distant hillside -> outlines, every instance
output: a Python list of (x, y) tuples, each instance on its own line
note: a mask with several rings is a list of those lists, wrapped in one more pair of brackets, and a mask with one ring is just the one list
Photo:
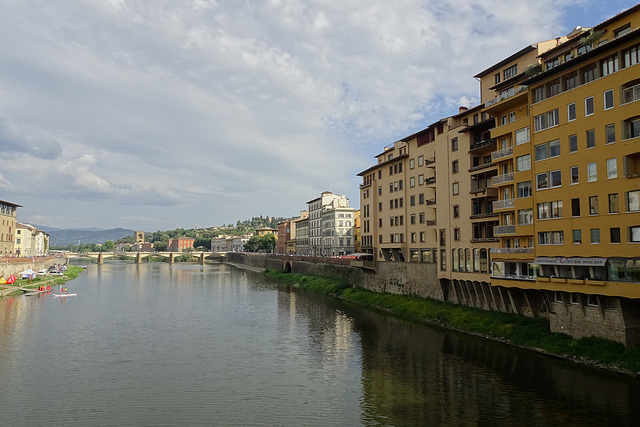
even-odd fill
[(118, 228), (106, 230), (92, 229), (59, 229), (35, 226), (38, 228), (50, 234), (50, 246), (65, 246), (71, 244), (78, 244), (78, 242), (83, 244), (92, 243), (103, 243), (109, 240), (115, 241), (121, 238), (133, 235), (134, 230)]

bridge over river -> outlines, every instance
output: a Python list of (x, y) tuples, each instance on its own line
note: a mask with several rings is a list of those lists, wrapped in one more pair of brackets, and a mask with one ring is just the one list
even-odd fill
[(113, 257), (124, 256), (135, 257), (135, 263), (140, 264), (144, 260), (148, 261), (150, 257), (167, 257), (169, 263), (173, 263), (176, 257), (186, 254), (198, 259), (200, 263), (204, 264), (206, 259), (220, 261), (224, 261), (226, 253), (208, 252), (201, 251), (201, 252), (126, 252), (122, 253), (106, 252), (92, 252), (80, 253), (66, 252), (65, 255), (68, 263), (69, 258), (89, 258), (96, 259), (97, 264), (103, 264), (104, 260)]

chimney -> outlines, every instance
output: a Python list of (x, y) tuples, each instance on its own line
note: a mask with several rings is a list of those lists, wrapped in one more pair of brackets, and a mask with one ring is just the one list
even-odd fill
[(468, 108), (464, 106), (460, 106), (459, 109), (459, 114), (460, 114), (468, 110)]

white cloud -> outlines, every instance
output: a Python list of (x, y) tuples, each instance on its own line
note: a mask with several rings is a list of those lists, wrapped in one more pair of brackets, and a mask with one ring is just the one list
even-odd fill
[[(562, 11), (586, 0), (532, 2), (499, 0), (440, 2), (401, 0), (394, 2), (272, 0), (268, 2), (171, 1), (86, 0), (68, 3), (47, 3), (47, 7), (35, 7), (29, 1), (4, 3), (0, 8), (0, 94), (0, 155), (13, 159), (0, 178), (6, 198), (23, 205), (19, 215), (57, 217), (67, 215), (73, 226), (154, 227), (149, 218), (156, 218), (158, 225), (177, 222), (184, 226), (226, 223), (260, 214), (293, 216), (324, 189), (346, 194), (358, 206), (357, 172), (367, 168), (383, 146), (423, 128), (439, 118), (457, 112), (458, 106), (477, 103), (478, 86), (472, 76), (530, 43), (563, 34)], [(33, 188), (44, 192), (33, 196)]]

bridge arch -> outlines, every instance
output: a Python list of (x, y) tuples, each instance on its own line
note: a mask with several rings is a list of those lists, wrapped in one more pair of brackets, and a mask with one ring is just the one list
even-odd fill
[(284, 262), (284, 267), (283, 269), (285, 273), (291, 273), (292, 271), (293, 261), (289, 260), (288, 260)]

